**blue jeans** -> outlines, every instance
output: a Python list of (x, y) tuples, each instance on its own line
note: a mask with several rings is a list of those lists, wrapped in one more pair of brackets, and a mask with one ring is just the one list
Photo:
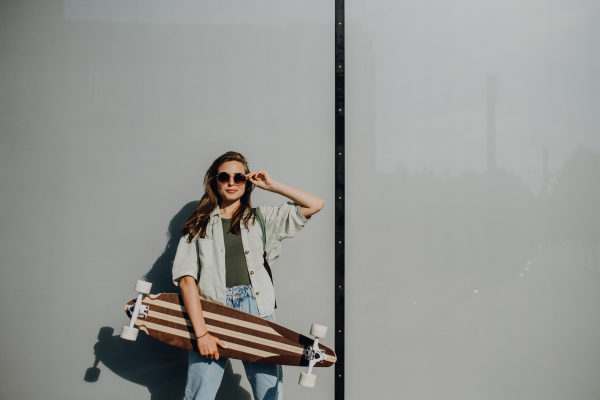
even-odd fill
[[(203, 356), (198, 351), (189, 351), (188, 372), (185, 393), (185, 400), (214, 400), (220, 385), (228, 358), (222, 358), (218, 360), (211, 360)], [(244, 368), (252, 389), (255, 400), (281, 400), (283, 387), (282, 380), (282, 367), (278, 365), (256, 363), (243, 361)], [(258, 316), (259, 312), (251, 286), (237, 286), (226, 289), (226, 296), (227, 306)], [(263, 318), (275, 323), (274, 314)]]

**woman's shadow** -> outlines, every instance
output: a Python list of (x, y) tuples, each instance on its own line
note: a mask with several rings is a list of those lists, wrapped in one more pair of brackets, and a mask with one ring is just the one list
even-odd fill
[[(121, 339), (112, 327), (101, 327), (98, 336), (98, 341), (94, 346), (95, 361), (92, 367), (87, 369), (84, 379), (87, 382), (97, 382), (101, 371), (98, 367), (100, 362), (117, 375), (132, 382), (147, 387), (151, 395), (151, 400), (183, 399), (187, 372), (188, 351), (159, 342), (143, 333), (139, 334), (137, 340), (133, 342)], [(162, 293), (177, 292), (178, 288), (173, 285), (171, 275), (172, 265), (181, 235), (180, 228), (198, 205), (198, 200), (185, 205), (171, 220), (168, 230), (168, 241), (164, 251), (158, 258), (151, 269), (145, 276), (145, 280), (152, 283), (152, 293)], [(228, 362), (216, 400), (232, 399), (251, 400), (251, 394), (240, 386), (241, 375), (234, 374), (230, 362)]]

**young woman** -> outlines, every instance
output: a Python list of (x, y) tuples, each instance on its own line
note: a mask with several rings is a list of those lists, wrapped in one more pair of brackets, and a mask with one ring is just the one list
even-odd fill
[[(185, 394), (185, 400), (214, 400), (228, 359), (220, 358), (218, 347), (227, 348), (223, 342), (209, 334), (203, 317), (200, 298), (231, 307), (259, 316), (274, 322), (275, 295), (270, 277), (264, 266), (263, 249), (263, 232), (256, 214), (259, 209), (264, 221), (267, 258), (269, 265), (279, 257), (282, 239), (293, 237), (302, 229), (312, 215), (322, 209), (324, 201), (316, 196), (273, 180), (266, 171), (250, 172), (245, 158), (237, 152), (227, 152), (213, 161), (204, 178), (204, 193), (197, 208), (182, 228), (182, 237), (179, 243), (173, 266), (173, 282), (180, 287), (186, 309), (196, 335), (199, 352), (190, 351), (188, 373)], [(278, 365), (244, 362), (244, 367), (256, 400), (282, 399), (282, 368)], [(278, 206), (252, 208), (250, 197), (254, 186), (283, 195), (293, 201)]]

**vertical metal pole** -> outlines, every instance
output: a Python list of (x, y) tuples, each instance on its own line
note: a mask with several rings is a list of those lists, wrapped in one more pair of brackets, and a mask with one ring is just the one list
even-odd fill
[(335, 0), (335, 120), (335, 221), (335, 351), (338, 359), (335, 365), (335, 400), (344, 400), (345, 372), (344, 366), (345, 332), (345, 251), (345, 180), (344, 176), (345, 164), (345, 90), (344, 73), (345, 69), (344, 46), (344, 29), (345, 25), (344, 16), (344, 0)]

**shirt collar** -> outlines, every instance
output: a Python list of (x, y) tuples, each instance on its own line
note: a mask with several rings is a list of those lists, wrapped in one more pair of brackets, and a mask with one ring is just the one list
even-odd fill
[[(211, 215), (211, 217), (219, 216), (220, 218), (220, 209), (218, 205), (216, 207), (210, 215)], [(249, 214), (249, 210), (247, 209), (245, 213), (245, 215), (247, 215)]]

